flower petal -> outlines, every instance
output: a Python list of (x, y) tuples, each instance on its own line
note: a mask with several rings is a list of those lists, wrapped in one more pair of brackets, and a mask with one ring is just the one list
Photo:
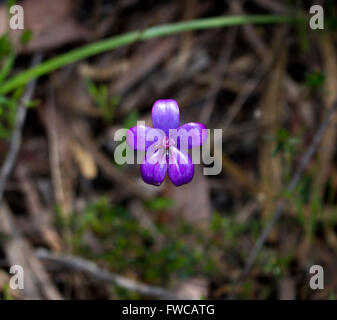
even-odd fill
[(155, 141), (163, 139), (165, 135), (163, 131), (146, 126), (142, 125), (138, 126), (136, 126), (131, 128), (127, 131), (126, 140), (127, 144), (133, 149), (135, 150), (146, 151)]
[(194, 165), (191, 158), (187, 152), (180, 151), (174, 147), (170, 147), (169, 161), (168, 170), (168, 175), (174, 185), (179, 186), (190, 182), (194, 175)]
[(175, 100), (171, 99), (164, 100), (157, 100), (154, 104), (152, 110), (152, 120), (154, 128), (158, 128), (163, 130), (168, 137), (169, 134), (169, 129), (175, 129), (179, 126), (180, 118), (180, 114), (178, 104)]
[(190, 149), (194, 147), (200, 146), (206, 141), (208, 134), (207, 130), (205, 125), (201, 123), (189, 122), (179, 127), (178, 129), (170, 131), (170, 136), (175, 142), (178, 149)]
[(157, 186), (161, 185), (166, 175), (167, 169), (167, 163), (166, 158), (165, 149), (161, 148), (153, 152), (152, 152), (150, 156), (146, 155), (140, 167), (143, 180), (147, 183)]

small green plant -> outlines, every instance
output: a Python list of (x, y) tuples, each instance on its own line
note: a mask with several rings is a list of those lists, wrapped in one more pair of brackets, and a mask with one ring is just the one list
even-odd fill
[(16, 114), (16, 102), (13, 101), (5, 98), (4, 97), (0, 97), (0, 139), (8, 139), (12, 130), (13, 126), (15, 122)]
[[(97, 200), (89, 203), (83, 212), (73, 214), (67, 223), (58, 223), (58, 228), (70, 228), (72, 236), (70, 246), (73, 250), (75, 255), (80, 255), (103, 265), (111, 271), (121, 274), (127, 274), (131, 272), (143, 281), (157, 285), (167, 285), (167, 281), (172, 277), (178, 279), (194, 276), (205, 276), (213, 279), (219, 277), (227, 276), (223, 258), (223, 253), (238, 240), (243, 233), (255, 233), (257, 219), (248, 224), (237, 225), (234, 218), (229, 218), (218, 213), (213, 214), (210, 223), (211, 229), (193, 225), (179, 219), (175, 225), (166, 225), (153, 220), (154, 225), (166, 240), (158, 242), (157, 236), (153, 234), (147, 229), (124, 206), (112, 204), (107, 197), (102, 197)], [(174, 203), (171, 199), (159, 197), (145, 203), (144, 209), (149, 212), (164, 210), (170, 207)], [(128, 292), (118, 289), (113, 292), (121, 298), (130, 297)]]
[(139, 114), (137, 110), (133, 110), (135, 111), (130, 112), (127, 116), (123, 122), (123, 127), (128, 129), (136, 125), (137, 123), (138, 117), (139, 119)]
[(104, 84), (96, 85), (93, 81), (89, 80), (87, 80), (88, 86), (88, 92), (94, 103), (101, 111), (105, 120), (110, 123), (113, 119), (115, 110), (119, 103), (120, 102), (118, 97), (114, 96), (113, 97), (109, 97), (107, 84)]
[(282, 153), (290, 156), (293, 155), (296, 150), (297, 147), (301, 141), (298, 137), (296, 137), (292, 136), (290, 132), (287, 130), (283, 128), (282, 128), (277, 129), (275, 140), (276, 144), (276, 145), (273, 151), (272, 156), (276, 156), (277, 154)]
[(271, 157), (280, 156), (281, 161), (282, 169), (283, 184), (288, 183), (291, 173), (293, 162), (294, 155), (298, 152), (298, 146), (300, 145), (301, 139), (295, 136), (292, 136), (290, 132), (284, 128), (278, 128), (276, 132), (275, 136), (266, 136), (265, 139), (267, 141), (274, 142), (274, 148), (271, 154)]
[(154, 199), (153, 199), (146, 202), (145, 205), (149, 210), (154, 210), (152, 211), (158, 210), (162, 210), (167, 209), (173, 206), (174, 202), (172, 199), (168, 198), (159, 197)]
[(10, 293), (10, 289), (8, 284), (5, 284), (3, 287), (3, 300), (13, 300), (13, 298)]
[[(0, 95), (0, 139), (7, 139), (11, 132), (12, 128), (14, 124), (16, 112), (16, 103), (15, 99), (9, 98), (3, 95)], [(15, 59), (15, 55), (12, 48), (9, 38), (8, 34), (4, 34), (0, 39), (0, 86), (6, 80), (12, 69), (14, 64)]]
[(264, 271), (267, 275), (272, 275), (276, 277), (281, 277), (288, 268), (289, 265), (293, 257), (293, 254), (288, 254), (287, 256), (283, 257), (277, 256), (275, 252), (271, 251), (267, 252), (265, 252), (267, 261), (263, 263), (263, 267)]
[[(163, 279), (167, 279), (170, 274), (179, 272), (180, 276), (192, 274), (197, 271), (195, 267), (201, 263), (200, 259), (200, 255), (186, 244), (172, 231), (167, 230), (161, 225), (161, 229), (169, 240), (162, 246), (158, 248), (155, 241), (147, 229), (144, 229), (134, 217), (124, 207), (111, 204), (108, 199), (103, 197), (96, 202), (90, 204), (81, 216), (72, 221), (72, 228), (74, 232), (73, 246), (77, 253), (92, 259), (105, 260), (109, 265), (111, 270), (122, 273), (130, 269), (137, 270), (145, 280), (157, 283)], [(98, 239), (102, 247), (102, 252), (94, 254), (85, 240), (84, 242), (84, 237), (88, 232)], [(157, 200), (156, 205), (161, 202)]]
[(322, 88), (324, 84), (325, 79), (325, 75), (322, 72), (318, 71), (314, 71), (306, 74), (306, 84), (309, 88), (313, 89), (318, 88)]
[(23, 30), (25, 31), (21, 34), (20, 38), (20, 42), (24, 45), (28, 44), (32, 39), (33, 35), (32, 31), (28, 29), (27, 30)]

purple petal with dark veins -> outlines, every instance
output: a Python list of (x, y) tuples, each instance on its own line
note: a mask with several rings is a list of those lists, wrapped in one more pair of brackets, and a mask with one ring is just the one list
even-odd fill
[(193, 179), (194, 173), (194, 165), (191, 158), (187, 152), (181, 151), (174, 147), (170, 147), (169, 159), (168, 170), (168, 175), (170, 179), (175, 186), (179, 186), (188, 183)]
[(146, 151), (152, 144), (158, 140), (162, 140), (165, 135), (163, 131), (146, 126), (142, 125), (141, 126), (137, 126), (130, 128), (127, 132), (126, 137), (126, 141), (127, 143), (132, 149), (142, 151)]
[(154, 128), (158, 128), (163, 130), (168, 137), (169, 134), (169, 129), (175, 129), (179, 126), (180, 118), (180, 114), (178, 104), (175, 100), (171, 99), (164, 100), (157, 100), (154, 104), (152, 110), (152, 120)]
[(206, 140), (208, 135), (207, 130), (205, 125), (201, 123), (190, 122), (181, 126), (175, 130), (170, 130), (170, 136), (175, 142), (178, 149), (184, 149), (182, 150), (190, 149), (194, 147), (201, 146)]
[(165, 149), (161, 148), (154, 152), (150, 152), (150, 156), (146, 155), (140, 167), (142, 177), (145, 182), (152, 185), (159, 186), (163, 181), (166, 175), (167, 169), (167, 165)]

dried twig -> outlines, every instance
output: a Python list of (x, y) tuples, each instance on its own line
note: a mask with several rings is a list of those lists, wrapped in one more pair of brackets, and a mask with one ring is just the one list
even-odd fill
[(46, 108), (42, 112), (43, 119), (46, 127), (48, 139), (49, 157), (52, 182), (53, 186), (54, 196), (56, 203), (60, 206), (63, 217), (69, 217), (73, 209), (73, 177), (72, 172), (73, 172), (70, 149), (70, 142), (64, 128), (65, 124), (62, 117), (58, 112), (56, 107), (55, 94), (53, 88), (50, 87), (49, 94), (47, 100)]
[(216, 75), (213, 86), (206, 101), (205, 105), (200, 115), (200, 121), (207, 124), (209, 120), (213, 111), (217, 95), (222, 86), (222, 80), (228, 66), (230, 58), (232, 54), (237, 32), (237, 28), (232, 28), (234, 29), (230, 29), (228, 33), (220, 53), (220, 56), (216, 65), (215, 66), (215, 71)]
[(62, 250), (62, 243), (60, 238), (58, 234), (52, 224), (52, 213), (44, 208), (39, 198), (38, 192), (29, 174), (25, 165), (21, 162), (22, 163), (18, 163), (15, 173), (20, 185), (20, 187), (25, 196), (25, 200), (28, 210), (29, 216), (33, 222), (33, 229), (35, 229), (43, 240), (49, 247), (58, 252)]
[[(282, 110), (282, 96), (284, 93), (284, 81), (287, 55), (287, 51), (283, 37), (275, 36), (276, 48), (274, 49), (276, 62), (273, 68), (267, 77), (267, 83), (264, 91), (260, 98), (259, 107), (261, 114), (259, 119), (262, 124), (267, 123), (271, 125), (262, 129), (260, 132), (261, 140), (259, 147), (259, 168), (261, 183), (264, 187), (266, 189), (270, 191), (266, 196), (264, 202), (264, 207), (261, 213), (264, 220), (268, 218), (274, 207), (274, 197), (278, 194), (282, 187), (282, 158), (280, 154), (270, 157), (276, 147), (276, 141), (267, 141), (265, 137), (273, 137), (277, 136), (277, 128), (281, 127), (283, 111)], [(283, 49), (279, 48), (279, 43), (283, 44)]]
[(271, 11), (275, 13), (289, 13), (292, 11), (290, 7), (287, 6), (287, 4), (284, 4), (277, 1), (267, 0), (255, 0), (256, 3), (262, 7)]
[(255, 69), (253, 73), (256, 75), (253, 79), (249, 81), (244, 85), (234, 101), (228, 108), (228, 110), (225, 114), (221, 123), (223, 123), (223, 131), (225, 132), (227, 131), (237, 115), (238, 115), (241, 109), (247, 100), (261, 82), (267, 70), (264, 64), (262, 64)]
[(135, 291), (143, 295), (148, 296), (154, 297), (162, 299), (187, 299), (187, 297), (183, 297), (178, 294), (157, 286), (152, 286), (134, 281), (126, 278), (122, 276), (112, 273), (102, 269), (92, 262), (91, 262), (79, 257), (54, 254), (44, 249), (38, 249), (36, 252), (36, 256), (41, 259), (51, 263), (56, 264), (65, 268), (85, 273), (95, 279), (102, 282), (116, 285), (125, 289)]
[[(35, 90), (36, 80), (32, 80), (27, 86), (25, 91), (18, 104), (16, 116), (16, 120), (14, 128), (11, 137), (10, 142), (10, 146), (9, 151), (5, 159), (2, 167), (0, 173), (0, 203), (1, 203), (6, 182), (13, 169), (14, 165), (20, 146), (21, 146), (22, 130), (25, 121), (27, 110), (26, 104), (30, 101)], [(42, 59), (42, 54), (35, 54), (32, 60), (32, 67), (40, 63)]]
[[(314, 190), (312, 193), (312, 197), (311, 201), (315, 201), (324, 195), (324, 187), (329, 179), (335, 150), (335, 142), (337, 135), (337, 130), (336, 126), (331, 126), (327, 131), (324, 139), (319, 148), (316, 172), (313, 180)], [(325, 78), (324, 82), (323, 101), (324, 104), (321, 110), (322, 118), (326, 113), (329, 107), (337, 97), (337, 80), (336, 76), (337, 72), (337, 63), (335, 45), (334, 47), (333, 40), (327, 34), (321, 39), (320, 48), (322, 56)], [(337, 124), (337, 113), (331, 121), (333, 124)]]
[(37, 259), (33, 253), (33, 250), (29, 242), (24, 239), (20, 231), (16, 228), (14, 216), (5, 201), (0, 207), (0, 232), (7, 237), (3, 244), (3, 246), (7, 261), (12, 265), (19, 265), (23, 267), (25, 276), (23, 296), (28, 299), (34, 299), (61, 300), (63, 298), (45, 270), (41, 262)]
[[(305, 168), (318, 148), (319, 144), (323, 137), (326, 131), (329, 126), (330, 121), (337, 109), (337, 100), (335, 100), (317, 131), (312, 142), (301, 159), (298, 167), (291, 179), (289, 184), (285, 191), (288, 193), (292, 193), (296, 187), (300, 179)], [(282, 199), (279, 203), (274, 212), (272, 217), (263, 231), (260, 235), (255, 245), (248, 258), (244, 269), (237, 283), (237, 286), (240, 286), (249, 273), (256, 260), (258, 255), (271, 231), (278, 220), (282, 215), (286, 204), (286, 200)], [(234, 298), (235, 294), (230, 297), (230, 298)]]

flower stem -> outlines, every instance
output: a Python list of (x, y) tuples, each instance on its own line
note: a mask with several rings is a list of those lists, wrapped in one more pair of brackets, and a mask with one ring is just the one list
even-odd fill
[(222, 16), (209, 18), (205, 18), (194, 20), (162, 25), (153, 27), (139, 31), (134, 31), (99, 41), (57, 56), (46, 61), (38, 65), (20, 73), (4, 82), (0, 88), (0, 94), (5, 94), (27, 83), (33, 79), (47, 74), (62, 67), (89, 57), (132, 43), (158, 37), (189, 31), (223, 27), (246, 24), (265, 24), (288, 23), (294, 22), (298, 20), (296, 16), (286, 15), (241, 15), (236, 16)]

